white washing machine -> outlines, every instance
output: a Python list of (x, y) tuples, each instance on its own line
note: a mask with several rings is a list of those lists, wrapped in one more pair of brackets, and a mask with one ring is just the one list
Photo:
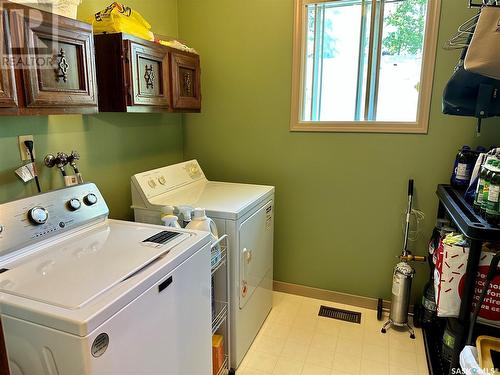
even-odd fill
[(109, 220), (106, 203), (94, 184), (83, 184), (0, 205), (0, 310), (11, 375), (153, 375), (206, 375), (211, 373), (210, 240), (208, 233), (166, 228), (148, 224)]
[(274, 187), (269, 186), (208, 181), (196, 160), (181, 163), (137, 174), (132, 177), (131, 186), (133, 207), (136, 221), (148, 223), (161, 224), (161, 208), (167, 205), (177, 207), (185, 205), (205, 208), (208, 216), (214, 220), (217, 225), (219, 235), (229, 234), (230, 281), (230, 311), (231, 315), (230, 340), (231, 368), (236, 369), (251, 345), (272, 307), (274, 211)]

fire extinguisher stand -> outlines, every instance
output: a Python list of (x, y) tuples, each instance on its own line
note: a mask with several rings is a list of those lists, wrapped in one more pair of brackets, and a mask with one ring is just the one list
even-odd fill
[[(410, 264), (411, 261), (425, 261), (426, 257), (412, 255), (408, 248), (410, 225), (410, 221), (412, 210), (414, 183), (414, 179), (408, 180), (408, 201), (405, 220), (404, 242), (401, 255), (398, 257), (400, 261), (394, 268), (393, 273), (392, 293), (389, 320), (382, 326), (381, 333), (386, 333), (388, 328), (392, 326), (401, 327), (406, 327), (410, 333), (410, 338), (415, 340), (415, 333), (408, 320), (408, 313), (411, 295), (411, 286), (415, 271)], [(379, 299), (379, 311), (381, 305)]]

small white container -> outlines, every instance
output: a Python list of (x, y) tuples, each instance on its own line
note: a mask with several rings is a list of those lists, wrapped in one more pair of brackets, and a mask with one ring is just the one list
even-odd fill
[(192, 220), (187, 224), (186, 228), (191, 229), (209, 232), (212, 234), (212, 243), (217, 241), (218, 237), (218, 231), (216, 225), (214, 221), (208, 217), (206, 215), (205, 209), (201, 208), (195, 208), (193, 213)]

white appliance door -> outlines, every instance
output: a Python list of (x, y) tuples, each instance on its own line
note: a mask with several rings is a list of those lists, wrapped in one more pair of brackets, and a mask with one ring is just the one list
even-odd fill
[[(211, 301), (210, 248), (207, 244), (203, 249), (197, 252), (168, 275), (159, 280), (155, 285), (91, 334), (87, 348), (90, 352), (87, 357), (91, 359), (91, 374), (150, 375), (206, 375), (211, 373)], [(109, 343), (101, 356), (96, 357), (93, 352), (103, 346), (99, 341), (102, 334), (109, 334)]]
[(239, 230), (240, 280), (239, 307), (243, 308), (272, 266), (273, 262), (273, 202), (271, 199), (240, 225)]

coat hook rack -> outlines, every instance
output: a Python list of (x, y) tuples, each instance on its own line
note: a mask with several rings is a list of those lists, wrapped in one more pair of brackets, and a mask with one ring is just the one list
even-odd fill
[(470, 8), (476, 8), (485, 6), (500, 7), (500, 4), (498, 4), (498, 1), (494, 1), (484, 0), (478, 3), (474, 3), (474, 0), (468, 0), (469, 9)]

